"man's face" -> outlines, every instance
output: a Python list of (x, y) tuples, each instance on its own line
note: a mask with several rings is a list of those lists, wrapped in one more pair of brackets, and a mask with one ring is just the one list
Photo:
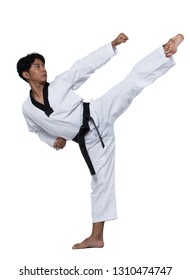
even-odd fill
[(29, 70), (29, 72), (25, 72), (26, 76), (27, 79), (29, 83), (35, 82), (39, 83), (43, 83), (47, 81), (47, 71), (46, 71), (44, 63), (39, 59), (35, 59)]

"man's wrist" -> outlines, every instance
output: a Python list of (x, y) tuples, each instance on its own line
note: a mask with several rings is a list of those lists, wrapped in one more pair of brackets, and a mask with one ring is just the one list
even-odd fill
[(111, 43), (114, 50), (116, 48), (117, 44), (116, 45), (116, 40), (113, 40)]

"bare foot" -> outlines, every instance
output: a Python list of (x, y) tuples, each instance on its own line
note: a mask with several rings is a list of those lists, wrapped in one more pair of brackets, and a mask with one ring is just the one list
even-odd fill
[(170, 57), (171, 56), (177, 52), (177, 49), (180, 44), (184, 39), (184, 36), (181, 34), (177, 34), (176, 36), (172, 38), (163, 46), (165, 55), (166, 57)]
[(85, 240), (80, 243), (75, 244), (72, 248), (73, 249), (79, 249), (94, 248), (102, 248), (104, 247), (104, 243), (103, 240), (97, 238), (92, 236), (89, 236), (91, 237), (85, 239)]

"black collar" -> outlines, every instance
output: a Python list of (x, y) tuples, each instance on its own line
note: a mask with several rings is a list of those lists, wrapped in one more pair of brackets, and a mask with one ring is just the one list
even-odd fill
[(48, 98), (48, 89), (49, 83), (46, 82), (44, 85), (43, 92), (44, 104), (40, 103), (33, 98), (32, 94), (32, 90), (30, 90), (30, 98), (33, 105), (45, 112), (45, 114), (49, 117), (54, 111), (50, 106)]

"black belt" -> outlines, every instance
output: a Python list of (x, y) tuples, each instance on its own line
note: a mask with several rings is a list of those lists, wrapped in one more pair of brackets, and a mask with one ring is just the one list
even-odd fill
[(87, 164), (90, 171), (91, 175), (95, 175), (96, 173), (95, 171), (92, 163), (85, 145), (85, 136), (90, 129), (89, 124), (90, 119), (93, 123), (95, 127), (101, 142), (103, 149), (105, 146), (101, 136), (95, 123), (93, 119), (90, 115), (89, 103), (85, 103), (84, 101), (83, 106), (83, 123), (78, 133), (72, 140), (78, 143), (82, 154)]

